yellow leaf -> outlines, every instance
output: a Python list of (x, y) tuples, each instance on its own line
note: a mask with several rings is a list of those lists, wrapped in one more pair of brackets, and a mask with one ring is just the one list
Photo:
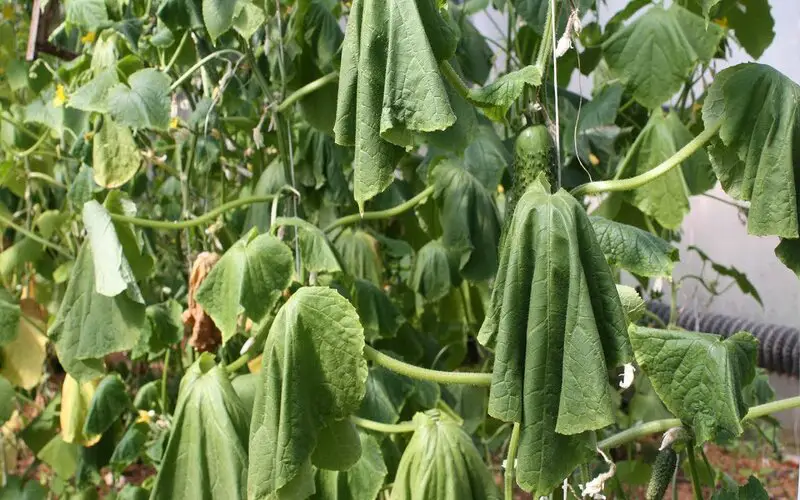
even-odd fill
[(53, 99), (53, 107), (62, 107), (66, 103), (67, 99), (66, 93), (63, 84), (58, 84), (56, 88), (55, 95)]
[(88, 382), (80, 384), (67, 373), (62, 386), (62, 394), (60, 420), (62, 438), (65, 442), (79, 444), (86, 447), (92, 446), (100, 440), (101, 435), (87, 436), (83, 435), (83, 429), (90, 405), (95, 392), (98, 380)]
[(86, 44), (90, 44), (94, 42), (96, 38), (96, 34), (94, 31), (90, 31), (85, 34), (85, 35), (81, 37), (80, 41)]
[(46, 336), (46, 314), (33, 299), (24, 298), (20, 301), (21, 317), (19, 324), (17, 337), (0, 349), (0, 376), (4, 377), (15, 386), (30, 390), (37, 386), (41, 380), (43, 364), (46, 358), (46, 346), (48, 340)]
[(252, 359), (247, 363), (249, 371), (252, 373), (259, 373), (261, 369), (262, 355), (258, 355), (258, 356)]
[(3, 19), (8, 20), (12, 20), (14, 17), (14, 4), (12, 3), (4, 3), (2, 11)]

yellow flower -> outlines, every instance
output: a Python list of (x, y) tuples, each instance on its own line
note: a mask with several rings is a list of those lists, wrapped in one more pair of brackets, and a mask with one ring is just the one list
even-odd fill
[(5, 3), (3, 6), (2, 13), (3, 19), (8, 20), (12, 20), (14, 16), (15, 11), (13, 3)]
[(63, 84), (58, 84), (56, 88), (55, 95), (53, 99), (53, 107), (63, 107), (67, 100), (67, 96)]
[(727, 29), (728, 27), (728, 21), (727, 17), (721, 17), (723, 18), (714, 19), (713, 22), (723, 28)]
[(589, 159), (592, 165), (596, 166), (599, 165), (600, 161), (598, 157), (592, 153), (589, 154)]
[(179, 125), (179, 119), (178, 117), (174, 117), (170, 119), (169, 128), (172, 129), (177, 129)]
[(497, 192), (501, 194), (504, 193), (504, 186), (502, 184), (498, 184), (497, 188)]
[(137, 423), (150, 423), (151, 421), (151, 415), (146, 411), (142, 410), (138, 410), (138, 416), (136, 422)]
[(96, 37), (96, 33), (94, 31), (90, 31), (85, 34), (85, 35), (81, 37), (80, 41), (86, 44), (90, 44), (94, 42)]

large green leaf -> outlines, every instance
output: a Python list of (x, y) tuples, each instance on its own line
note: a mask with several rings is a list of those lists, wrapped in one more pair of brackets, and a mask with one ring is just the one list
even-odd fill
[(706, 128), (720, 126), (718, 138), (713, 141), (709, 149), (712, 165), (725, 191), (733, 198), (750, 201), (748, 216), (748, 232), (757, 235), (776, 235), (785, 238), (798, 238), (798, 202), (796, 178), (800, 148), (800, 86), (773, 68), (758, 64), (741, 64), (718, 73), (708, 92), (703, 109), (703, 118)]
[(448, 295), (452, 286), (450, 260), (446, 249), (439, 240), (432, 240), (424, 245), (416, 254), (409, 282), (410, 287), (422, 296), (425, 300), (433, 302), (440, 300)]
[(198, 30), (204, 27), (202, 12), (202, 5), (200, 0), (164, 0), (163, 2), (159, 2), (157, 14), (160, 20), (173, 32), (178, 32), (189, 29), (194, 30)]
[(106, 116), (100, 129), (94, 137), (92, 155), (94, 180), (98, 185), (108, 188), (115, 188), (123, 185), (133, 178), (142, 163), (142, 159), (132, 133), (128, 127), (117, 122)]
[(44, 253), (44, 248), (39, 242), (27, 237), (23, 237), (11, 246), (0, 252), (0, 276), (7, 278), (15, 271), (21, 268), (22, 265), (28, 262), (36, 262)]
[(511, 161), (511, 156), (507, 149), (491, 124), (487, 123), (481, 123), (474, 139), (464, 151), (464, 167), (489, 190), (494, 190), (499, 183), (504, 171)]
[(743, 430), (740, 420), (744, 417), (748, 409), (742, 395), (742, 388), (751, 382), (755, 374), (758, 341), (751, 335), (745, 332), (740, 332), (724, 340), (718, 335), (694, 332), (652, 329), (630, 325), (629, 334), (638, 364), (648, 376), (657, 394), (671, 412), (692, 428), (699, 444), (715, 438), (719, 433), (724, 432), (726, 436), (738, 436)]
[(382, 487), (388, 471), (377, 439), (363, 432), (359, 432), (361, 451), (361, 456), (357, 462), (345, 472), (332, 470), (319, 469), (316, 476), (316, 493), (310, 497), (315, 500), (375, 500)]
[[(354, 196), (362, 210), (365, 202), (384, 190), (392, 183), (395, 165), (404, 152), (403, 148), (413, 146), (464, 121), (474, 120), (474, 112), (445, 82), (439, 72), (439, 63), (452, 57), (456, 51), (457, 31), (434, 0), (355, 0), (351, 8), (342, 53), (336, 121), (334, 129), (337, 144), (355, 145), (354, 178)], [(444, 146), (468, 145), (468, 138), (462, 133), (437, 142)]]
[(718, 0), (714, 1), (704, 0), (704, 8), (706, 15), (712, 4), (718, 4), (718, 8), (715, 10), (714, 17), (726, 21), (729, 29), (733, 30), (735, 38), (741, 47), (755, 60), (759, 59), (767, 48), (772, 44), (775, 36), (775, 21), (771, 14), (771, 8), (768, 0)]
[(233, 499), (246, 498), (248, 429), (248, 414), (231, 385), (225, 368), (214, 363), (213, 355), (204, 353), (188, 370), (181, 381), (177, 405), (171, 426), (171, 432), (151, 496), (151, 500), (184, 498), (201, 499)]
[(348, 275), (369, 281), (378, 286), (383, 286), (383, 266), (378, 251), (378, 242), (375, 238), (365, 231), (347, 228), (341, 232), (334, 241), (334, 245), (341, 258), (341, 264)]
[(652, 277), (671, 276), (674, 265), (678, 262), (679, 256), (678, 250), (666, 241), (648, 232), (633, 226), (609, 220), (603, 217), (591, 216), (590, 220), (601, 249), (610, 265), (621, 268), (640, 276)]
[(519, 484), (536, 497), (547, 494), (578, 466), (595, 456), (593, 431), (614, 423), (615, 407), (608, 391), (608, 370), (630, 361), (632, 355), (626, 332), (626, 319), (611, 272), (584, 209), (579, 202), (563, 190), (551, 196), (548, 186), (539, 181), (531, 185), (519, 201), (508, 228), (489, 310), (478, 338), (483, 345), (495, 347), (495, 359), (488, 414), (504, 421), (521, 423), (521, 434), (517, 475)]
[(459, 28), (461, 35), (459, 39), (456, 51), (456, 58), (460, 68), (467, 79), (481, 86), (488, 78), (492, 68), (494, 54), (485, 37), (471, 22), (468, 15), (461, 10), (451, 8), (454, 19)]
[[(673, 155), (693, 138), (675, 113), (665, 114), (657, 109), (652, 114), (645, 127), (636, 139), (619, 167), (616, 177), (627, 178), (642, 174), (652, 169)], [(679, 227), (684, 217), (689, 211), (689, 196), (696, 193), (691, 190), (682, 170), (674, 169), (667, 173), (630, 192), (625, 193), (626, 199), (644, 213), (652, 217), (665, 228), (674, 229)], [(704, 150), (699, 150), (682, 163), (688, 171), (708, 169), (708, 158)], [(707, 181), (696, 183), (693, 187), (701, 192), (711, 187)]]
[(166, 131), (169, 127), (170, 115), (170, 78), (164, 73), (152, 68), (146, 68), (129, 75), (127, 84), (121, 83), (114, 85), (108, 92), (107, 100), (110, 115), (120, 124), (135, 128), (149, 128)]
[(723, 482), (722, 489), (714, 493), (710, 500), (767, 500), (771, 497), (759, 480), (755, 477), (751, 475), (748, 479), (747, 483), (743, 485), (730, 485)]
[(414, 418), (417, 427), (401, 458), (392, 488), (391, 500), (460, 500), (464, 499), (481, 500), (489, 499), (500, 500), (501, 496), (487, 467), (469, 435), (464, 432), (457, 423), (435, 412), (428, 414), (418, 413)]
[(256, 323), (272, 310), (282, 292), (290, 283), (293, 271), (293, 257), (290, 249), (275, 237), (267, 234), (258, 235), (257, 230), (253, 229), (226, 251), (197, 290), (195, 299), (212, 319), (222, 334), (223, 342), (227, 342), (236, 332), (240, 306), (248, 317)]
[(248, 496), (252, 499), (304, 498), (314, 492), (313, 455), (324, 460), (326, 468), (347, 469), (358, 459), (358, 455), (348, 453), (336, 458), (337, 449), (319, 450), (318, 443), (325, 441), (325, 434), (336, 429), (340, 449), (353, 449), (361, 446), (355, 431), (345, 432), (350, 424), (345, 419), (359, 408), (365, 393), (367, 366), (363, 356), (364, 336), (355, 308), (333, 289), (321, 287), (305, 287), (297, 291), (279, 311), (271, 328), (265, 345), (250, 431), (250, 466), (248, 478)]
[(124, 383), (118, 374), (110, 374), (103, 378), (95, 391), (88, 410), (83, 431), (85, 435), (99, 435), (105, 433), (118, 418), (133, 406)]
[(109, 18), (105, 0), (70, 0), (66, 2), (66, 22), (76, 26), (86, 31), (95, 31), (109, 22)]
[(54, 323), (49, 332), (49, 336), (55, 344), (59, 360), (67, 372), (81, 382), (93, 379), (103, 374), (103, 358), (109, 354), (131, 349), (137, 343), (145, 318), (145, 306), (129, 298), (127, 293), (122, 293), (114, 297), (108, 297), (96, 292), (92, 248), (88, 243), (84, 243), (73, 266), (67, 287)]
[(109, 90), (120, 81), (115, 66), (103, 71), (79, 88), (69, 96), (68, 106), (85, 111), (104, 113), (108, 113), (108, 106), (107, 99)]
[(628, 86), (637, 101), (648, 108), (656, 108), (673, 96), (687, 79), (698, 62), (709, 62), (725, 32), (714, 23), (707, 23), (704, 19), (673, 3), (668, 10), (658, 6), (651, 7), (646, 13), (617, 32), (603, 44), (604, 55), (611, 73)]
[(204, 22), (209, 35), (213, 42), (233, 26), (234, 16), (237, 4), (244, 3), (230, 0), (202, 0), (202, 10)]
[(498, 212), (490, 193), (473, 175), (450, 160), (444, 160), (435, 165), (430, 175), (435, 186), (434, 194), (442, 223), (443, 230), (442, 243), (450, 251), (459, 256), (459, 269), (466, 278), (477, 281), (491, 278), (496, 271), (498, 258), (497, 245), (500, 237), (501, 227)]

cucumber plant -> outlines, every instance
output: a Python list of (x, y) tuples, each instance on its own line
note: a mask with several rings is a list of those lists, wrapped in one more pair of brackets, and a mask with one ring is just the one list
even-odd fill
[[(734, 48), (757, 59), (772, 42), (774, 22), (768, 2), (675, 0), (667, 9), (660, 2), (632, 1), (608, 19), (603, 1), (318, 0), (53, 0), (4, 4), (0, 32), (0, 225), (5, 229), (0, 264), (0, 413), (3, 498), (299, 499), (513, 499), (517, 487), (538, 497), (624, 498), (631, 486), (619, 462), (650, 464), (653, 456), (625, 445), (666, 431), (645, 497), (662, 498), (684, 458), (696, 498), (767, 498), (756, 477), (740, 486), (705, 460), (704, 443), (733, 440), (774, 412), (800, 406), (800, 398), (777, 400), (756, 365), (759, 341), (745, 331), (725, 339), (648, 316), (644, 300), (656, 300), (679, 258), (675, 244), (691, 198), (720, 185), (733, 198), (746, 203), (749, 233), (778, 236), (777, 258), (800, 274), (796, 171), (800, 141), (800, 86), (775, 69), (758, 63), (725, 64)], [(744, 274), (715, 262), (713, 268), (761, 301)], [(501, 40), (475, 25), (500, 13), (508, 21)], [(576, 72), (592, 76), (591, 95), (576, 94), (568, 84)], [(620, 284), (632, 277), (639, 289)]]

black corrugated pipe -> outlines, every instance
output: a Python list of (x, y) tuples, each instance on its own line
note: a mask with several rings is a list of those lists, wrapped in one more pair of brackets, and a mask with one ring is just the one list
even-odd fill
[[(679, 311), (677, 325), (688, 330), (718, 334), (726, 338), (740, 331), (746, 331), (754, 335), (759, 341), (758, 365), (771, 372), (792, 376), (796, 378), (800, 376), (800, 330), (793, 327), (761, 323), (731, 316), (709, 313), (703, 313), (684, 309)], [(669, 320), (670, 312), (670, 305), (656, 301), (647, 303), (647, 308), (667, 324)]]

